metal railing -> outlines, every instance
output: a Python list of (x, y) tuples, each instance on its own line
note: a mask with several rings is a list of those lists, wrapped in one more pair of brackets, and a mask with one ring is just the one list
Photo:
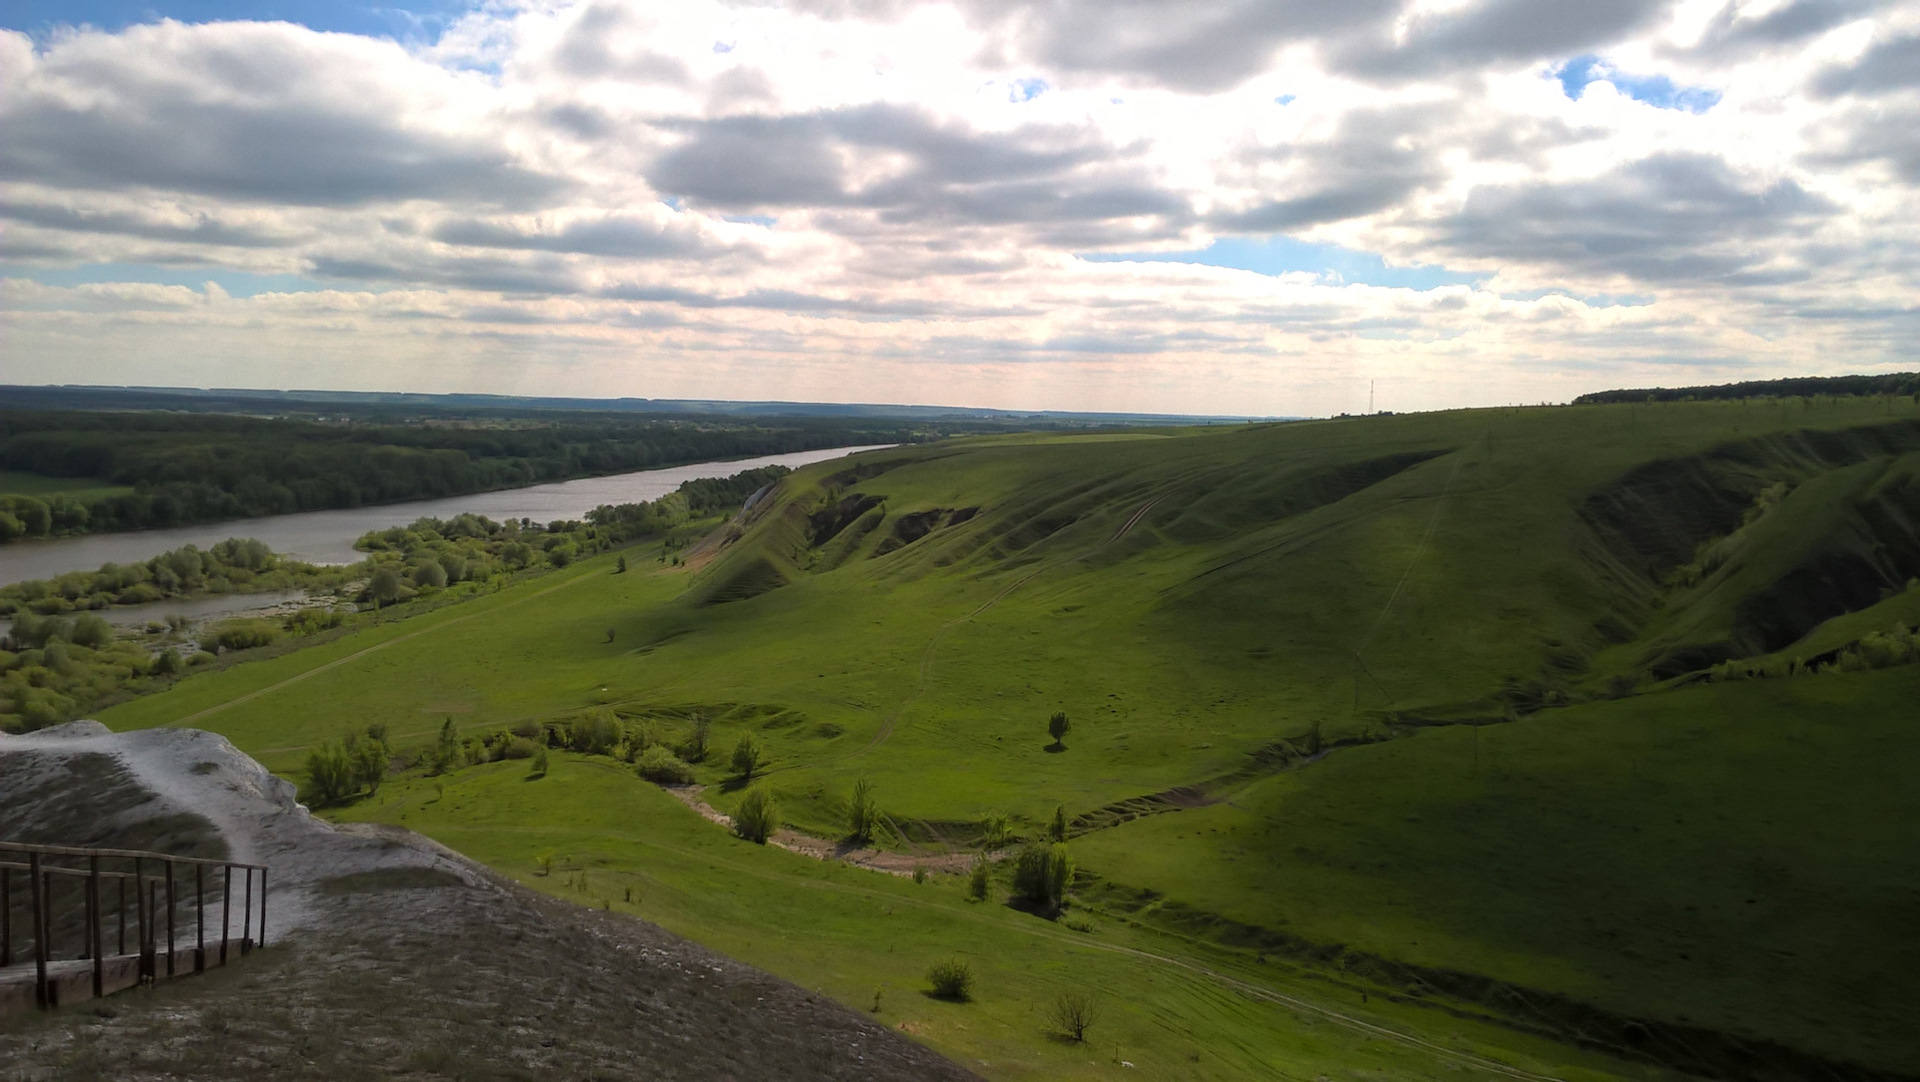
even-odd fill
[[(34, 1003), (44, 1008), (58, 1005), (59, 978), (49, 973), (69, 958), (91, 962), (91, 994), (96, 997), (132, 983), (143, 983), (226, 964), (231, 948), (243, 954), (264, 943), (267, 911), (267, 866), (236, 861), (176, 856), (148, 851), (50, 846), (0, 842), (0, 971), (23, 962), (16, 910), (29, 918), (34, 970)], [(219, 870), (217, 957), (209, 952), (207, 940), (208, 881), (214, 868)], [(233, 940), (234, 870), (243, 871), (239, 940)], [(191, 909), (193, 946), (178, 943), (182, 910)], [(127, 952), (129, 909), (135, 918), (136, 952)], [(105, 926), (112, 923), (114, 952), (108, 955)], [(25, 885), (31, 901), (22, 907), (15, 891)], [(184, 869), (191, 869), (191, 896), (186, 893)], [(255, 874), (258, 878), (258, 918), (255, 923)]]

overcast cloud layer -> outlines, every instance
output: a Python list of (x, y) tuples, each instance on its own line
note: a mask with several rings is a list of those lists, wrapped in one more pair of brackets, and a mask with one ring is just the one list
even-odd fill
[[(433, 40), (405, 44), (278, 23), (159, 24), (0, 37), (0, 381), (348, 388), (870, 401), (1249, 414), (1309, 414), (1363, 409), (1373, 380), (1383, 409), (1551, 400), (1602, 387), (1913, 367), (1920, 334), (1920, 0), (1585, 0), (1182, 0), (716, 3), (490, 4)], [(1249, 264), (1246, 250), (1292, 253), (1284, 266)], [(1332, 272), (1370, 260), (1385, 260), (1380, 277)]]

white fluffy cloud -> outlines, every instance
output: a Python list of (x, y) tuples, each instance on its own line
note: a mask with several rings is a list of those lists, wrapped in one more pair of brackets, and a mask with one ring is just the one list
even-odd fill
[[(1028, 407), (1302, 414), (1359, 408), (1376, 378), (1393, 408), (1537, 400), (1622, 384), (1911, 366), (1920, 266), (1910, 235), (1920, 177), (1920, 3), (1861, 0), (1362, 0), (1342, 5), (1274, 0), (728, 4), (597, 1), (490, 6), (421, 46), (253, 21), (64, 32), (42, 42), (0, 32), (0, 259), (8, 269), (0, 382), (172, 383), (941, 402)], [(1389, 265), (1445, 267), (1425, 290), (1347, 280), (1309, 264), (1251, 270), (1151, 258), (1278, 235), (1300, 250), (1377, 252)]]

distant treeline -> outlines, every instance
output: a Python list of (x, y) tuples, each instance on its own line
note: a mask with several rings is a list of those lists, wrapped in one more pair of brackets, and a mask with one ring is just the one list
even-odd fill
[(1896, 373), (1884, 375), (1854, 375), (1830, 377), (1802, 377), (1691, 387), (1612, 390), (1583, 395), (1573, 400), (1575, 405), (1669, 401), (1831, 396), (1849, 397), (1895, 395), (1920, 395), (1920, 373)]
[(132, 487), (133, 492), (81, 501), (70, 497), (7, 497), (0, 509), (0, 539), (123, 530), (443, 497), (602, 474), (849, 445), (910, 442), (944, 435), (923, 425), (838, 419), (663, 419), (578, 415), (486, 423), (337, 423), (210, 414), (0, 411), (0, 469)]

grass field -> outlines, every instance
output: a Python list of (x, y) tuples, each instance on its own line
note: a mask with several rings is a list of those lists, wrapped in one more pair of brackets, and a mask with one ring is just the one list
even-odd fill
[[(395, 783), (344, 815), (397, 819), (542, 887), (532, 857), (550, 851), (641, 892), (644, 916), (864, 1007), (877, 984), (906, 993), (931, 954), (978, 936), (1009, 999), (962, 1009), (917, 998), (899, 1021), (1002, 1078), (1058, 1070), (1073, 1057), (1023, 1022), (1080, 941), (1153, 947), (1315, 999), (1391, 991), (1395, 1026), (1542, 1064), (1622, 1071), (1520, 1031), (1655, 1033), (1623, 1054), (1718, 1071), (1748, 1046), (1803, 1074), (1787, 1054), (1920, 1073), (1920, 1052), (1902, 1024), (1916, 985), (1920, 819), (1908, 785), (1920, 758), (1908, 733), (1920, 667), (1689, 686), (1685, 674), (1725, 660), (1830, 649), (1913, 616), (1920, 409), (1905, 398), (1476, 411), (1148, 433), (1124, 440), (992, 437), (870, 454), (793, 474), (711, 562), (689, 573), (633, 555), (634, 572), (613, 576), (606, 556), (472, 602), (284, 656), (192, 679), (104, 714), (114, 728), (183, 723), (222, 732), (277, 771), (297, 778), (308, 746), (383, 721), (400, 742), (425, 742), (448, 716), (469, 733), (605, 707), (676, 733), (704, 715), (722, 753), (748, 731), (767, 748), (785, 821), (834, 837), (854, 779), (866, 776), (919, 852), (969, 844), (985, 815), (1008, 812), (1029, 836), (1062, 804), (1073, 818), (1091, 937), (1001, 907), (964, 905), (954, 884), (915, 885), (738, 844), (609, 761), (566, 760), (554, 779), (524, 783), (511, 763)], [(1143, 959), (1102, 953), (1097, 981), (1145, 1013), (1121, 1026), (1155, 1063), (1182, 1064), (1181, 1031), (1253, 1058), (1218, 1065), (1219, 1078), (1268, 1069), (1313, 1078), (1334, 1063), (1370, 1061), (1371, 1044), (1302, 1045), (1306, 1031), (1222, 986)], [(895, 925), (857, 907), (814, 913), (819, 896), (933, 898), (909, 961), (881, 956)], [(741, 796), (711, 763), (699, 775), (723, 810)], [(1074, 719), (1064, 750), (1050, 746), (1044, 719), (1061, 709)], [(1522, 1027), (1479, 1029), (1424, 1002)]]
[(128, 494), (133, 491), (133, 487), (106, 484), (97, 479), (85, 478), (61, 478), (8, 470), (0, 470), (0, 495), (28, 496), (43, 499), (50, 496), (61, 495), (83, 502)]

